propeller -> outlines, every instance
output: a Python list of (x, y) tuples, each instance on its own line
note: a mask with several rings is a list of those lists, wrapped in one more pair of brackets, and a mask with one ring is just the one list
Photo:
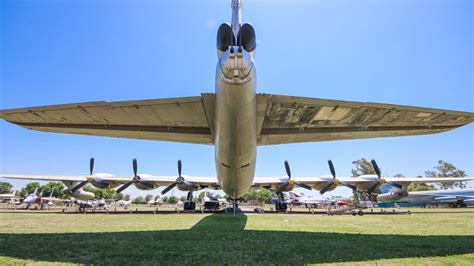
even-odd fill
[(328, 163), (332, 177), (333, 177), (331, 182), (330, 182), (325, 186), (321, 189), (320, 193), (321, 195), (328, 191), (331, 188), (335, 185), (337, 185), (341, 182), (336, 178), (336, 174), (334, 166), (331, 160), (328, 160)]
[(371, 195), (378, 186), (383, 184), (386, 183), (385, 178), (384, 180), (381, 176), (381, 172), (380, 169), (377, 164), (375, 160), (371, 160), (371, 163), (374, 170), (377, 176), (377, 180), (375, 184), (371, 187), (369, 188), (367, 192)]
[(276, 194), (281, 194), (288, 186), (293, 185), (293, 184), (306, 189), (311, 190), (313, 189), (308, 185), (304, 183), (296, 181), (295, 182), (292, 178), (291, 180), (291, 170), (289, 164), (287, 160), (284, 161), (285, 168), (288, 178), (285, 184), (279, 188), (276, 192)]
[(194, 189), (194, 184), (191, 182), (186, 181), (182, 175), (182, 164), (181, 160), (178, 160), (178, 176), (175, 182), (171, 184), (162, 191), (161, 194), (163, 195), (170, 191), (171, 190), (177, 185), (180, 184), (184, 184), (192, 191), (193, 187)]
[[(71, 192), (75, 192), (82, 188), (84, 186), (89, 182), (87, 181), (83, 181), (81, 182), (71, 189)], [(94, 164), (94, 157), (92, 157), (91, 156), (89, 165), (90, 171), (90, 176), (94, 175), (93, 174)]]
[(115, 191), (117, 192), (115, 193), (119, 193), (126, 189), (131, 185), (135, 183), (140, 182), (140, 178), (137, 174), (137, 159), (133, 159), (133, 164), (132, 162), (134, 176), (133, 177), (131, 181), (123, 185)]

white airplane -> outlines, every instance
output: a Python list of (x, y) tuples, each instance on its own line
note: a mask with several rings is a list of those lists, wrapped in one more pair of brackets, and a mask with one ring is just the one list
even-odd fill
[(147, 203), (147, 205), (152, 206), (161, 206), (163, 204), (163, 200), (162, 200), (161, 196), (159, 196), (154, 199), (149, 200)]
[(19, 197), (12, 193), (8, 193), (4, 194), (0, 194), (0, 202), (4, 201), (8, 201), (12, 199), (16, 199), (19, 198)]
[(28, 209), (32, 207), (32, 206), (36, 204), (41, 207), (45, 204), (50, 207), (54, 205), (55, 203), (56, 202), (60, 202), (64, 200), (60, 199), (57, 198), (53, 197), (52, 197), (54, 190), (54, 188), (49, 197), (44, 197), (38, 196), (37, 191), (38, 193), (38, 188), (36, 188), (34, 192), (28, 195), (23, 201), (24, 204), (26, 204), (26, 209)]
[(37, 194), (38, 188), (36, 188), (34, 192), (28, 195), (23, 201), (24, 204), (26, 204), (26, 209), (28, 209), (34, 204), (39, 204), (41, 203), (40, 198)]
[(443, 190), (421, 191), (412, 192), (408, 192), (392, 186), (384, 186), (381, 188), (382, 194), (377, 195), (377, 201), (380, 202), (408, 203), (417, 204), (447, 204), (452, 207), (465, 207), (469, 205), (474, 205), (474, 189), (465, 189)]
[[(199, 96), (176, 98), (115, 102), (91, 102), (13, 109), (0, 111), (0, 117), (7, 121), (26, 128), (41, 131), (178, 142), (214, 145), (217, 177), (196, 177), (182, 176), (180, 162), (178, 168), (178, 176), (155, 176), (135, 173), (128, 181), (106, 175), (102, 176), (76, 177), (69, 179), (77, 185), (88, 182), (110, 186), (122, 184), (120, 191), (133, 184), (140, 189), (153, 189), (159, 186), (168, 186), (165, 192), (173, 187), (192, 192), (203, 186), (223, 190), (230, 198), (239, 199), (252, 187), (271, 187), (279, 192), (292, 190), (295, 186), (328, 190), (333, 188), (335, 179), (328, 177), (292, 178), (287, 166), (287, 177), (254, 178), (256, 162), (257, 146), (293, 143), (417, 135), (440, 133), (466, 125), (474, 121), (474, 113), (377, 103), (357, 102), (267, 94), (257, 94), (256, 69), (256, 38), (254, 26), (241, 22), (241, 0), (231, 0), (232, 14), (231, 23), (221, 23), (217, 33), (217, 60), (215, 93), (204, 93)], [(365, 186), (367, 179), (373, 179), (373, 183), (382, 182), (382, 178), (363, 177), (356, 187)], [(2, 175), (19, 178), (24, 178), (20, 175)]]
[(131, 200), (126, 201), (128, 200), (119, 200), (115, 203), (120, 207), (122, 207), (126, 208), (132, 204), (132, 200), (130, 199)]
[(334, 202), (330, 199), (325, 198), (321, 197), (314, 197), (302, 196), (297, 193), (290, 191), (289, 194), (289, 200), (286, 202), (293, 205), (304, 205), (307, 207), (329, 206)]

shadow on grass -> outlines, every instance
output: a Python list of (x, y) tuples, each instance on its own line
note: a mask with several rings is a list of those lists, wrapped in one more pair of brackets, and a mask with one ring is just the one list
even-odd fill
[(439, 256), (474, 253), (474, 236), (435, 236), (356, 234), (280, 231), (268, 231), (244, 230), (248, 218), (244, 215), (236, 217), (224, 215), (211, 215), (202, 219), (190, 229), (186, 230), (114, 232), (92, 233), (0, 234), (0, 255), (22, 259), (37, 261), (95, 264), (178, 264), (189, 263), (212, 264), (254, 264), (258, 263), (295, 264), (364, 261), (382, 259)]

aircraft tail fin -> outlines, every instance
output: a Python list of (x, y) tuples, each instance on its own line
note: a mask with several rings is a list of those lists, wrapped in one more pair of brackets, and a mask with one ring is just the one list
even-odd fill
[(302, 196), (298, 194), (291, 191), (289, 193), (291, 199), (298, 198), (300, 198)]

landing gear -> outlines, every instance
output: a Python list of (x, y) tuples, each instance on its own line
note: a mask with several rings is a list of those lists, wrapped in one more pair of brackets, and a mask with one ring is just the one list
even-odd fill
[(187, 199), (184, 203), (183, 209), (186, 210), (195, 210), (196, 206), (196, 204), (193, 200), (193, 192), (192, 190), (188, 192)]
[(237, 199), (236, 196), (235, 191), (233, 197), (234, 198), (230, 198), (230, 197), (227, 199), (232, 201), (232, 207), (227, 208), (226, 211), (228, 213), (232, 213), (234, 217), (238, 211), (239, 213), (240, 211), (240, 210), (238, 206), (238, 200), (240, 200), (241, 199)]
[(275, 210), (278, 212), (285, 212), (287, 209), (287, 204), (284, 200), (284, 196), (282, 192), (276, 193), (278, 199), (275, 203)]

